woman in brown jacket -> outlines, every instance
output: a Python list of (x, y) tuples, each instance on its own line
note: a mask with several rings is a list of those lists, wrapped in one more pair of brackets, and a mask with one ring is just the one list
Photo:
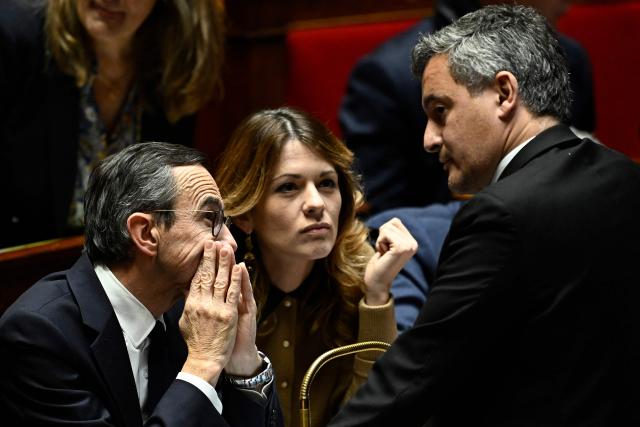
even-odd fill
[[(245, 233), (239, 240), (238, 256), (246, 262), (251, 272), (259, 315), (256, 345), (271, 357), (275, 372), (277, 388), (287, 427), (299, 426), (298, 399), (302, 377), (314, 359), (324, 352), (337, 346), (368, 340), (392, 341), (396, 335), (396, 324), (390, 288), (392, 280), (417, 249), (417, 243), (398, 219), (393, 219), (382, 226), (374, 248), (369, 244), (367, 227), (355, 217), (362, 193), (358, 182), (351, 170), (353, 155), (322, 123), (305, 113), (289, 108), (260, 111), (246, 119), (235, 132), (219, 163), (216, 179), (222, 189), (226, 212), (232, 217), (235, 231)], [(327, 365), (315, 379), (311, 391), (311, 420), (314, 427), (326, 425), (342, 404), (365, 379), (378, 354), (373, 351), (336, 360)]]

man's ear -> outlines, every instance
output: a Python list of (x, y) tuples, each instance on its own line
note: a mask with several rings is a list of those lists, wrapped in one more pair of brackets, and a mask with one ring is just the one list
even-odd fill
[(158, 230), (152, 215), (145, 213), (135, 212), (128, 217), (127, 222), (127, 228), (135, 249), (151, 257), (156, 256), (158, 243)]
[(517, 100), (519, 96), (518, 87), (518, 83), (514, 75), (507, 71), (501, 71), (496, 74), (495, 81), (495, 88), (498, 94), (499, 116), (500, 119), (506, 119), (510, 117), (514, 114)]
[(253, 220), (250, 212), (233, 217), (233, 224), (246, 234), (250, 234), (253, 230)]

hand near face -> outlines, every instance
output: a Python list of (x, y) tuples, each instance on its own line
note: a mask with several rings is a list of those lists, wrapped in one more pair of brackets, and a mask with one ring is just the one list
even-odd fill
[(182, 371), (198, 376), (215, 386), (222, 370), (228, 362), (235, 345), (238, 328), (239, 304), (243, 276), (242, 267), (236, 266), (232, 249), (229, 245), (217, 242), (207, 241), (204, 246), (204, 252), (199, 266), (192, 280), (190, 289), (179, 325), (188, 349), (188, 355)]
[(412, 256), (416, 253), (418, 246), (416, 241), (399, 219), (393, 218), (379, 228), (379, 234), (375, 246), (375, 253), (367, 265), (364, 278), (365, 284), (365, 303), (369, 305), (381, 305), (388, 302), (392, 281)]
[(262, 364), (262, 360), (258, 353), (255, 345), (257, 308), (253, 293), (248, 271), (244, 263), (241, 263), (237, 266), (240, 271), (241, 281), (241, 294), (238, 307), (238, 324), (235, 344), (229, 361), (224, 370), (229, 374), (241, 377), (248, 377), (253, 376)]

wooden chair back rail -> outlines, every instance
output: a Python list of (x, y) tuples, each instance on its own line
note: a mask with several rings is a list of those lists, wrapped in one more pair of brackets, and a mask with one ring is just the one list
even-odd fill
[(70, 268), (82, 252), (84, 241), (83, 235), (73, 237), (57, 239), (0, 249), (0, 315), (4, 312), (8, 306), (12, 304), (16, 298), (37, 281), (48, 274)]

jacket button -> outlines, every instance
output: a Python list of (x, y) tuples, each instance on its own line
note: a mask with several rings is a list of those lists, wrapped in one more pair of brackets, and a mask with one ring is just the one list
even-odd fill
[(290, 346), (290, 342), (288, 340), (284, 340), (282, 344), (284, 348), (288, 348)]

